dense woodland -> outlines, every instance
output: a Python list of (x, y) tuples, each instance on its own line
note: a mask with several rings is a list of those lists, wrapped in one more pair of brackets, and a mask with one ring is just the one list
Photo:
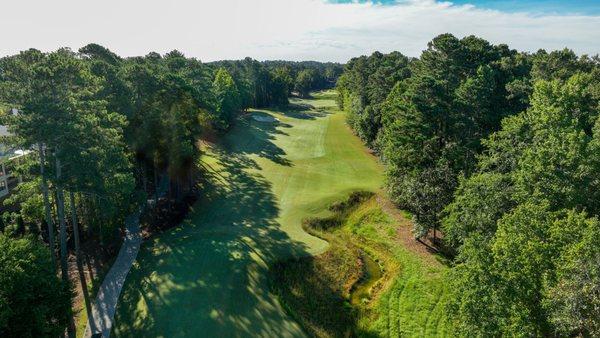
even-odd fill
[(65, 48), (47, 54), (34, 49), (0, 59), (0, 106), (5, 108), (1, 120), (13, 134), (2, 142), (30, 152), (16, 169), (23, 181), (4, 203), (16, 207), (3, 214), (0, 224), (0, 263), (13, 268), (0, 270), (0, 337), (57, 336), (66, 329), (73, 335), (70, 285), (67, 259), (70, 252), (76, 255), (78, 275), (82, 276), (81, 243), (94, 242), (104, 250), (113, 251), (120, 243), (125, 220), (143, 206), (155, 207), (161, 195), (170, 209), (177, 209), (194, 191), (195, 182), (203, 174), (196, 164), (201, 154), (197, 142), (201, 139), (214, 141), (230, 129), (247, 108), (286, 105), (290, 95), (308, 96), (311, 91), (337, 86), (339, 104), (356, 134), (383, 159), (387, 172), (386, 188), (395, 204), (413, 214), (415, 238), (431, 243), (452, 261), (447, 287), (453, 292), (446, 310), (460, 336), (600, 336), (600, 319), (600, 61), (598, 57), (579, 56), (568, 49), (550, 52), (524, 53), (471, 36), (460, 39), (446, 33), (433, 39), (418, 59), (396, 52), (353, 58), (344, 67), (334, 63), (241, 60), (204, 63), (178, 52), (123, 58), (101, 46), (92, 43), (75, 52)]
[(600, 204), (600, 61), (597, 57), (579, 56), (567, 49), (550, 52), (523, 53), (471, 36), (460, 39), (446, 33), (433, 39), (418, 59), (408, 58), (397, 52), (353, 58), (347, 65), (337, 84), (339, 106), (348, 112), (348, 121), (358, 136), (381, 156), (387, 167), (387, 190), (396, 204), (412, 213), (417, 238), (429, 238), (453, 260), (449, 287), (453, 294), (447, 312), (456, 323), (458, 334), (466, 336), (600, 336)]
[[(6, 108), (1, 120), (13, 134), (2, 141), (16, 148), (31, 151), (15, 170), (24, 180), (4, 203), (14, 207), (4, 213), (0, 227), (0, 261), (11, 269), (0, 269), (0, 337), (56, 336), (67, 327), (71, 337), (74, 333), (71, 309), (71, 288), (68, 276), (68, 252), (75, 253), (84, 296), (89, 304), (80, 251), (81, 241), (95, 242), (101, 250), (117, 250), (127, 216), (146, 205), (145, 201), (165, 196), (169, 208), (176, 209), (185, 197), (194, 193), (194, 183), (202, 173), (196, 164), (201, 152), (196, 142), (202, 138), (213, 141), (229, 129), (247, 108), (286, 104), (292, 92), (305, 97), (310, 91), (332, 87), (342, 70), (340, 64), (308, 62), (261, 62), (248, 58), (238, 61), (224, 61), (206, 64), (175, 51), (163, 55), (151, 53), (143, 57), (122, 58), (98, 44), (90, 44), (76, 52), (65, 48), (47, 54), (34, 49), (0, 59), (0, 100), (2, 107), (19, 109), (16, 115)], [(54, 267), (60, 267), (58, 275)]]

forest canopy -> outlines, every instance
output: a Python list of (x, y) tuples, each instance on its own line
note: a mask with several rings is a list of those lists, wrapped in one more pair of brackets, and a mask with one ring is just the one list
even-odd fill
[[(411, 213), (415, 237), (451, 261), (446, 285), (452, 294), (443, 311), (461, 336), (600, 336), (600, 115), (600, 58), (578, 55), (568, 49), (525, 53), (473, 36), (460, 38), (444, 33), (434, 38), (417, 59), (396, 52), (355, 57), (346, 64), (312, 62), (229, 60), (205, 63), (176, 51), (124, 58), (95, 43), (75, 51), (65, 48), (47, 53), (32, 49), (0, 59), (0, 119), (10, 133), (2, 142), (28, 152), (14, 169), (20, 184), (3, 203), (11, 208), (0, 217), (0, 260), (19, 269), (0, 269), (0, 332), (21, 335), (54, 335), (67, 329), (73, 335), (68, 256), (73, 251), (80, 276), (84, 276), (79, 239), (110, 252), (119, 245), (127, 217), (149, 205), (156, 209), (162, 197), (169, 212), (183, 208), (197, 188), (195, 184), (207, 169), (198, 163), (203, 151), (198, 140), (213, 142), (227, 134), (250, 108), (285, 107), (290, 96), (308, 99), (313, 91), (335, 87), (338, 104), (355, 134), (380, 157), (386, 168), (386, 191), (397, 206)], [(30, 318), (26, 328), (14, 318)], [(20, 294), (16, 289), (23, 283), (29, 287)], [(83, 277), (82, 293), (87, 291)]]
[(349, 62), (337, 83), (338, 105), (347, 112), (348, 122), (360, 138), (378, 153), (387, 166), (386, 188), (397, 205), (413, 214), (416, 238), (428, 239), (454, 259), (450, 279), (453, 299), (447, 310), (457, 323), (460, 333), (469, 336), (521, 335), (525, 336), (574, 335), (594, 336), (600, 334), (600, 254), (598, 242), (599, 226), (600, 142), (600, 61), (598, 57), (579, 56), (569, 49), (548, 52), (524, 53), (471, 36), (460, 39), (447, 33), (434, 38), (419, 58), (408, 58), (397, 52), (357, 57)]
[[(288, 104), (288, 97), (295, 94), (305, 96), (311, 91), (333, 87), (343, 67), (334, 63), (273, 61), (261, 62), (248, 58), (236, 61), (223, 61), (205, 64), (176, 50), (162, 55), (153, 52), (141, 57), (124, 58), (97, 44), (89, 44), (76, 51), (66, 48), (47, 53), (32, 49), (0, 59), (0, 80), (1, 124), (7, 127), (9, 134), (2, 139), (6, 146), (28, 154), (10, 169), (19, 177), (17, 186), (3, 202), (6, 211), (0, 219), (0, 245), (7, 257), (3, 259), (0, 274), (4, 281), (0, 293), (0, 333), (53, 336), (67, 327), (70, 337), (75, 333), (70, 308), (69, 253), (75, 253), (83, 294), (87, 292), (84, 275), (80, 240), (101, 252), (114, 252), (120, 244), (127, 218), (152, 201), (156, 213), (164, 209), (169, 218), (176, 219), (196, 192), (195, 183), (203, 173), (197, 162), (202, 152), (197, 141), (204, 139), (214, 142), (234, 126), (238, 118), (251, 108)], [(40, 285), (53, 295), (39, 294), (39, 308), (25, 309), (15, 294), (18, 282), (34, 287)], [(21, 264), (28, 264), (21, 269), (31, 272), (29, 276), (9, 274)], [(16, 315), (31, 319), (28, 328), (20, 327), (24, 323), (14, 319)], [(31, 261), (18, 262), (20, 255), (30, 255)], [(55, 268), (58, 261), (62, 280), (56, 278)], [(165, 200), (167, 206), (159, 210), (157, 204)], [(23, 293), (23, 297), (36, 298), (32, 295)], [(50, 249), (45, 252), (44, 241)]]

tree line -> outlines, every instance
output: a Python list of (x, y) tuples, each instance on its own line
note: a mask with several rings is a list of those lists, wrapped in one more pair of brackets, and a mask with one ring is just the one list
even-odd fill
[(248, 106), (257, 107), (267, 106), (273, 104), (287, 104), (287, 99), (294, 91), (301, 97), (307, 97), (311, 91), (321, 90), (334, 87), (337, 80), (343, 71), (343, 65), (330, 62), (325, 63), (313, 61), (266, 61), (260, 62), (249, 58), (243, 60), (229, 61), (217, 61), (209, 64), (215, 67), (226, 68), (237, 80), (236, 84), (245, 97), (244, 104)]
[(339, 106), (347, 112), (348, 122), (360, 138), (378, 153), (386, 164), (386, 187), (393, 201), (413, 214), (416, 238), (432, 237), (454, 259), (449, 281), (453, 296), (447, 309), (462, 336), (516, 335), (521, 336), (594, 336), (600, 334), (600, 234), (598, 197), (600, 178), (600, 61), (598, 57), (579, 56), (567, 49), (549, 52), (524, 53), (471, 36), (459, 39), (448, 33), (433, 38), (419, 58), (409, 58), (397, 52), (357, 57), (348, 62), (337, 84)]
[[(17, 108), (16, 115), (6, 111), (0, 118), (13, 134), (2, 141), (14, 147), (31, 151), (15, 169), (24, 180), (6, 202), (17, 207), (3, 215), (0, 230), (0, 336), (57, 336), (67, 328), (70, 336), (74, 334), (71, 307), (72, 290), (68, 276), (68, 256), (70, 251), (75, 252), (77, 265), (88, 312), (90, 307), (80, 250), (82, 239), (99, 242), (101, 248), (117, 248), (126, 217), (135, 212), (150, 199), (157, 201), (162, 190), (170, 203), (176, 203), (193, 192), (195, 180), (202, 174), (196, 164), (201, 154), (197, 142), (200, 138), (217, 137), (231, 128), (239, 114), (251, 107), (287, 104), (289, 95), (296, 89), (303, 96), (310, 90), (328, 87), (342, 71), (339, 65), (314, 63), (260, 62), (249, 58), (239, 61), (226, 61), (205, 64), (176, 50), (165, 54), (151, 53), (145, 56), (124, 58), (97, 44), (89, 44), (76, 52), (66, 48), (47, 53), (32, 49), (0, 59), (0, 101), (3, 107)], [(305, 85), (304, 73), (309, 73), (309, 83)]]

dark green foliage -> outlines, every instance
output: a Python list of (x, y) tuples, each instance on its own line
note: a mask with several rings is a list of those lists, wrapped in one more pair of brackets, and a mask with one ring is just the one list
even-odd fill
[(456, 186), (456, 178), (450, 167), (445, 163), (440, 163), (424, 169), (418, 172), (414, 171), (405, 174), (392, 177), (388, 176), (388, 190), (393, 197), (395, 203), (401, 205), (411, 211), (414, 216), (413, 220), (415, 228), (414, 231), (415, 236), (419, 238), (425, 236), (431, 228), (435, 233), (438, 229), (438, 219), (443, 209), (452, 199), (452, 193)]
[(92, 43), (82, 47), (78, 50), (80, 54), (84, 57), (94, 60), (103, 61), (112, 65), (116, 65), (123, 60), (119, 56), (112, 52), (108, 49), (100, 45)]
[(533, 60), (533, 65), (531, 73), (533, 80), (552, 80), (556, 79), (564, 81), (579, 72), (591, 72), (597, 65), (597, 60), (593, 60), (586, 56), (579, 58), (572, 50), (566, 49), (554, 51), (548, 53), (544, 50), (540, 50), (532, 56)]
[(388, 76), (389, 82), (375, 80), (378, 71), (385, 72), (382, 54), (352, 59), (338, 82), (338, 105), (348, 112), (349, 124), (366, 143), (379, 151), (387, 166), (387, 187), (393, 200), (414, 215), (417, 236), (424, 236), (442, 226), (444, 241), (457, 256), (451, 276), (453, 297), (450, 313), (464, 336), (574, 336), (593, 336), (598, 334), (599, 284), (597, 246), (590, 242), (598, 232), (600, 165), (600, 69), (597, 57), (578, 56), (568, 49), (548, 53), (542, 50), (532, 55), (511, 50), (505, 45), (494, 45), (473, 36), (458, 39), (448, 33), (433, 39), (420, 57), (395, 70), (399, 77)]
[[(108, 109), (108, 102), (120, 101), (120, 97), (111, 94), (113, 90), (107, 90), (104, 84), (112, 82), (94, 74), (99, 65), (107, 64), (106, 72), (98, 72), (108, 76), (113, 66), (90, 55), (91, 60), (80, 58), (69, 50), (63, 49), (49, 54), (37, 54), (34, 63), (22, 54), (6, 58), (2, 61), (11, 65), (5, 68), (3, 87), (20, 88), (26, 95), (10, 90), (4, 91), (7, 100), (20, 107), (19, 116), (12, 116), (8, 122), (15, 137), (12, 141), (24, 148), (31, 148), (43, 143), (46, 153), (46, 175), (52, 186), (58, 190), (66, 189), (84, 192), (101, 202), (97, 211), (102, 213), (105, 229), (114, 229), (119, 226), (129, 209), (134, 182), (122, 134), (126, 124), (125, 117)], [(24, 218), (34, 222), (33, 217), (41, 218), (42, 213), (39, 209), (25, 207), (32, 204), (39, 195), (35, 193), (36, 186), (29, 186), (29, 196), (19, 201)], [(34, 179), (40, 167), (31, 167), (30, 171), (21, 174), (30, 179)], [(97, 45), (96, 50), (111, 54)], [(38, 208), (43, 205), (37, 201)]]
[[(46, 54), (34, 49), (0, 59), (0, 100), (3, 112), (13, 106), (19, 109), (18, 115), (4, 114), (1, 122), (14, 134), (3, 140), (18, 148), (36, 150), (20, 162), (18, 173), (24, 180), (6, 201), (15, 210), (3, 215), (0, 230), (15, 237), (31, 234), (42, 237), (49, 242), (53, 255), (56, 250), (55, 239), (59, 244), (63, 283), (68, 283), (67, 255), (71, 245), (79, 240), (71, 232), (79, 222), (85, 240), (98, 240), (102, 249), (118, 247), (125, 217), (145, 203), (150, 196), (158, 200), (160, 190), (166, 190), (167, 204), (179, 203), (186, 194), (193, 194), (200, 149), (196, 144), (203, 134), (208, 138), (227, 131), (244, 109), (274, 104), (287, 105), (298, 69), (308, 69), (315, 74), (310, 91), (336, 79), (335, 64), (305, 63), (262, 63), (248, 58), (243, 61), (206, 65), (175, 50), (163, 55), (153, 52), (143, 57), (122, 58), (103, 46), (89, 43), (76, 53), (66, 48)], [(67, 325), (66, 319), (55, 323), (59, 331)], [(77, 260), (81, 264), (78, 247), (75, 243)], [(63, 317), (68, 318), (68, 305)], [(82, 266), (77, 264), (83, 277)]]
[(599, 230), (598, 184), (600, 177), (598, 142), (598, 129), (592, 121), (598, 121), (597, 79), (588, 74), (576, 74), (566, 80), (539, 81), (535, 83), (530, 108), (521, 114), (505, 119), (500, 130), (483, 142), (487, 149), (479, 162), (480, 172), (461, 182), (454, 201), (446, 210), (447, 215), (443, 222), (450, 244), (459, 249), (458, 266), (453, 270), (454, 311), (464, 332), (470, 335), (517, 334), (525, 336), (572, 335), (594, 336), (598, 331), (599, 277), (596, 266), (598, 259), (597, 246), (589, 241)]
[(57, 337), (63, 335), (64, 329), (68, 322), (68, 315), (71, 310), (71, 294), (69, 288), (56, 276), (49, 250), (42, 244), (31, 238), (13, 239), (0, 234), (0, 337)]
[[(497, 334), (527, 336), (549, 336), (553, 331), (566, 335), (577, 333), (590, 333), (597, 329), (596, 314), (593, 307), (568, 308), (578, 300), (589, 305), (599, 302), (597, 292), (588, 287), (599, 281), (590, 260), (597, 260), (594, 245), (586, 246), (585, 233), (598, 231), (599, 223), (594, 219), (588, 219), (586, 214), (572, 211), (562, 212), (551, 212), (548, 205), (528, 202), (518, 206), (515, 210), (503, 216), (498, 222), (498, 229), (493, 239), (489, 240), (476, 233), (467, 238), (462, 246), (457, 265), (452, 272), (452, 287), (455, 299), (449, 311), (456, 316), (462, 332), (470, 336), (488, 336)], [(566, 259), (586, 264), (585, 272), (567, 277), (563, 272), (567, 269), (577, 269), (574, 264), (567, 265)], [(576, 280), (587, 288), (565, 290), (565, 283), (572, 283)], [(569, 253), (572, 247), (577, 247), (581, 256), (579, 262)], [(549, 315), (548, 308), (554, 312)]]
[(394, 52), (387, 54), (376, 52), (369, 57), (363, 56), (351, 60), (346, 64), (344, 72), (337, 83), (338, 99), (338, 105), (348, 112), (348, 121), (358, 135), (371, 147), (376, 147), (375, 142), (382, 125), (382, 106), (388, 95), (396, 83), (410, 76), (410, 71), (408, 67), (410, 60), (399, 52)]
[(241, 100), (239, 91), (231, 75), (223, 67), (217, 71), (213, 85), (213, 89), (216, 103), (215, 110), (215, 118), (214, 125), (217, 129), (224, 130), (228, 129), (232, 124), (234, 119), (241, 108)]
[(313, 82), (315, 81), (315, 73), (312, 69), (307, 69), (299, 72), (295, 80), (294, 89), (298, 92), (301, 97), (307, 97)]
[(293, 87), (293, 81), (291, 72), (289, 68), (285, 67), (278, 67), (271, 71), (272, 77), (271, 81), (272, 95), (272, 103), (276, 105), (285, 105), (289, 103), (288, 98), (290, 94)]
[(470, 36), (460, 40), (447, 34), (435, 38), (420, 58), (411, 64), (411, 76), (398, 84), (388, 97), (385, 106), (380, 141), (383, 157), (389, 165), (388, 181), (391, 195), (399, 204), (415, 214), (419, 236), (426, 234), (429, 229), (436, 229), (439, 225), (440, 212), (451, 200), (459, 176), (468, 175), (474, 170), (477, 156), (481, 151), (481, 139), (498, 128), (503, 117), (517, 112), (523, 107), (519, 96), (510, 97), (505, 89), (508, 84), (527, 74), (527, 67), (517, 52), (509, 50), (504, 46), (493, 46), (484, 40)]
[(486, 172), (473, 175), (460, 183), (453, 200), (446, 208), (443, 223), (444, 240), (452, 247), (457, 248), (461, 246), (466, 238), (475, 234), (479, 235), (481, 240), (489, 240), (496, 232), (496, 221), (505, 213), (512, 209), (514, 205), (513, 197), (514, 191), (509, 178), (503, 174)]
[(600, 227), (597, 223), (597, 219), (589, 222), (582, 235), (581, 241), (568, 245), (557, 261), (556, 276), (556, 282), (549, 285), (546, 289), (544, 305), (549, 314), (550, 320), (559, 335), (571, 335), (575, 333), (582, 335), (586, 334), (592, 337), (600, 335), (600, 294), (600, 247), (597, 243), (600, 235)]
[(224, 67), (232, 76), (240, 93), (243, 110), (252, 107), (267, 107), (265, 106), (287, 104), (287, 99), (293, 90), (302, 90), (301, 95), (305, 96), (310, 91), (325, 89), (333, 86), (341, 72), (341, 65), (334, 63), (324, 63), (308, 61), (304, 62), (278, 61), (267, 61), (261, 62), (248, 58), (236, 61), (219, 61), (208, 64), (214, 71)]
[(294, 83), (298, 77), (299, 73), (304, 70), (308, 70), (313, 73), (314, 77), (310, 85), (310, 91), (316, 91), (331, 88), (333, 87), (343, 71), (343, 65), (338, 63), (328, 62), (304, 61), (292, 62), (294, 61), (265, 61), (261, 63), (273, 72), (283, 68), (286, 70), (290, 77), (289, 88), (290, 91), (294, 89)]

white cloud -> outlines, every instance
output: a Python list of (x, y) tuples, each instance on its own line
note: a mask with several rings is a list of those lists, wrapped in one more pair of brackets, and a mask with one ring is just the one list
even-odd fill
[(536, 15), (479, 9), (472, 6), (455, 6), (430, 0), (408, 0), (392, 6), (383, 6), (370, 3), (330, 4), (320, 0), (217, 0), (213, 1), (183, 0), (105, 0), (101, 1), (63, 0), (46, 1), (20, 0), (5, 2), (0, 10), (3, 14), (0, 23), (0, 55), (12, 54), (31, 47), (47, 51), (66, 45), (76, 49), (90, 42), (100, 43), (121, 55), (143, 55), (150, 51), (164, 52), (177, 49), (206, 61), (239, 58), (250, 56), (259, 59), (323, 60), (346, 61), (351, 57), (379, 50), (383, 52), (398, 50), (410, 56), (418, 56), (430, 39), (441, 33), (450, 32), (460, 37), (473, 34), (483, 37), (494, 43), (506, 43), (512, 48), (529, 51), (545, 48), (549, 50), (570, 47), (578, 53), (596, 54), (600, 52), (600, 16), (552, 15)]

